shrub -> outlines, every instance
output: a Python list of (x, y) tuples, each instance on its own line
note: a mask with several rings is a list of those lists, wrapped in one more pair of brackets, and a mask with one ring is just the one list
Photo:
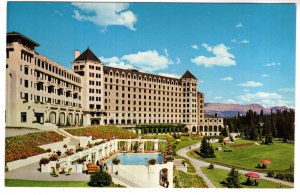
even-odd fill
[(118, 165), (120, 163), (120, 159), (117, 157), (116, 157), (112, 159), (112, 163), (115, 165)]
[(273, 171), (269, 171), (267, 174), (268, 177), (274, 177), (274, 175), (275, 175)]
[(59, 150), (58, 149), (56, 153), (59, 157), (61, 155), (61, 151)]
[(73, 154), (74, 154), (74, 153), (73, 149), (69, 149), (71, 150), (68, 150), (64, 153), (69, 156)]
[(80, 151), (83, 151), (83, 147), (80, 147), (76, 148), (76, 153)]
[(39, 163), (44, 165), (49, 163), (50, 162), (48, 158), (41, 158)]
[(84, 158), (80, 158), (75, 161), (79, 164), (83, 164), (86, 160)]
[(156, 159), (154, 158), (150, 159), (148, 161), (149, 166), (150, 165), (155, 165), (156, 161)]
[(90, 176), (90, 181), (88, 183), (89, 186), (96, 187), (102, 187), (109, 186), (112, 182), (112, 177), (107, 173), (102, 171), (98, 171), (100, 172), (95, 173)]
[(65, 144), (62, 146), (65, 148), (67, 148), (67, 145)]
[(241, 186), (240, 182), (239, 173), (237, 169), (233, 168), (232, 168), (226, 179), (226, 186), (229, 188), (240, 188)]
[(210, 169), (214, 169), (214, 166), (211, 162), (207, 168)]
[(56, 161), (58, 159), (57, 155), (51, 155), (49, 158), (50, 161)]
[(45, 151), (47, 152), (51, 152), (51, 149), (49, 148)]

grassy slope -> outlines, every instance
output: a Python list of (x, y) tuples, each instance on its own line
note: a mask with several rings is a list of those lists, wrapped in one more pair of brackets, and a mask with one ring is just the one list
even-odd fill
[[(224, 181), (227, 176), (229, 172), (229, 171), (221, 169), (216, 168), (212, 169), (207, 169), (207, 167), (201, 167), (201, 168), (204, 173), (214, 184), (217, 188), (227, 188), (220, 183), (220, 182)], [(280, 184), (269, 181), (263, 179), (259, 179), (259, 186), (250, 186), (242, 185), (243, 188), (280, 188)], [(242, 182), (246, 181), (246, 176), (241, 174), (240, 175), (240, 182)], [(282, 185), (282, 188), (289, 188), (289, 186)]]
[[(254, 144), (246, 147), (238, 147), (233, 149), (233, 152), (215, 151), (216, 158), (203, 159), (196, 153), (192, 151), (189, 152), (188, 155), (201, 160), (213, 162), (233, 166), (250, 170), (264, 171), (273, 170), (284, 170), (289, 169), (290, 165), (294, 164), (294, 145), (284, 143), (276, 142), (272, 145), (263, 145), (265, 144), (257, 145)], [(267, 159), (272, 162), (265, 170), (255, 168), (262, 159)], [(250, 141), (241, 140), (237, 142), (238, 144), (243, 143), (252, 142)], [(212, 145), (215, 147), (220, 146), (219, 142)], [(227, 144), (226, 147), (230, 146), (230, 144)], [(198, 149), (194, 151), (200, 151)]]
[[(5, 181), (5, 186), (8, 187), (89, 187), (86, 181), (41, 181), (25, 180), (7, 179)], [(111, 185), (107, 187), (120, 187), (120, 186), (115, 184), (111, 184)]]
[(179, 188), (206, 188), (208, 187), (201, 177), (197, 175), (193, 174), (188, 174), (181, 171), (175, 170), (175, 175), (177, 182), (176, 182), (174, 187)]

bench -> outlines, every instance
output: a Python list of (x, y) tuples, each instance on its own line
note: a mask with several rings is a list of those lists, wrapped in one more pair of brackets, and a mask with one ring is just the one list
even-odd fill
[(88, 168), (88, 174), (93, 173), (95, 173), (99, 171), (99, 167), (95, 165), (89, 165)]

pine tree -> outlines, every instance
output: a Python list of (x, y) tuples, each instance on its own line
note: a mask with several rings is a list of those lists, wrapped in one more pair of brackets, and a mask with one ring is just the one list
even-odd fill
[(226, 184), (228, 188), (240, 188), (241, 186), (240, 182), (239, 173), (237, 169), (233, 168), (232, 168), (226, 179)]
[(204, 137), (201, 143), (200, 150), (200, 156), (204, 158), (214, 158), (217, 156), (214, 154), (214, 150), (211, 144), (210, 145), (206, 137), (204, 135)]

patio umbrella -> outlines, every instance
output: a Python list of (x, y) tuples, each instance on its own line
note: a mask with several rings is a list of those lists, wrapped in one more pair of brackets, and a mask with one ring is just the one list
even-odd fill
[(261, 160), (262, 163), (271, 164), (271, 161), (269, 160)]
[(260, 175), (254, 172), (247, 172), (245, 175), (245, 176), (257, 179), (258, 178), (260, 178)]

